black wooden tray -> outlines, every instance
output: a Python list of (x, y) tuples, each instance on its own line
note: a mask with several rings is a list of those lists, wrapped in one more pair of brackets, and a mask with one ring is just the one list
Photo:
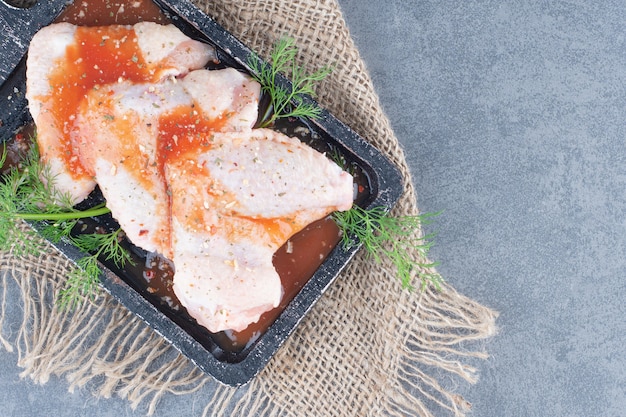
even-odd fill
[[(168, 306), (159, 302), (139, 285), (141, 271), (135, 268), (119, 269), (104, 263), (101, 278), (102, 286), (114, 297), (143, 320), (204, 371), (225, 384), (236, 386), (249, 382), (267, 363), (358, 250), (357, 246), (347, 249), (338, 244), (313, 275), (264, 333), (242, 351), (226, 353), (215, 340), (213, 335), (184, 315), (169, 310)], [(41, 28), (53, 22), (67, 4), (66, 0), (40, 0), (32, 8), (20, 9), (9, 6), (0, 0), (0, 84), (0, 140), (11, 140), (17, 129), (32, 122), (25, 97), (25, 57), (31, 37)], [(308, 127), (316, 139), (311, 145), (325, 150), (332, 149), (338, 152), (355, 167), (366, 191), (360, 197), (359, 204), (364, 207), (382, 206), (390, 210), (402, 193), (401, 177), (397, 170), (382, 154), (327, 111), (323, 110), (321, 117), (315, 121), (297, 120), (292, 123)], [(221, 64), (250, 72), (247, 64), (253, 52), (204, 13), (186, 1), (178, 0), (154, 0), (174, 24), (190, 37), (215, 45)], [(73, 261), (83, 256), (75, 247), (62, 242), (56, 246)], [(105, 218), (93, 220), (94, 224), (107, 223), (113, 220)], [(146, 254), (136, 250), (134, 256), (141, 260)], [(281, 79), (280, 83), (288, 83), (287, 79)]]

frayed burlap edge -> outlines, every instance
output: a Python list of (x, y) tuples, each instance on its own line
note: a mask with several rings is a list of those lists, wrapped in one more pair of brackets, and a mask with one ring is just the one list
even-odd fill
[[(148, 415), (156, 410), (159, 399), (166, 393), (188, 394), (210, 384), (215, 389), (202, 415), (318, 416), (439, 415), (443, 411), (462, 417), (470, 406), (464, 399), (441, 385), (439, 375), (447, 372), (470, 382), (477, 381), (477, 370), (470, 365), (474, 358), (487, 358), (486, 353), (475, 343), (495, 334), (495, 312), (459, 294), (447, 284), (441, 293), (429, 288), (422, 294), (402, 291), (390, 264), (374, 264), (360, 253), (261, 374), (246, 387), (235, 389), (219, 385), (204, 375), (143, 323), (105, 294), (82, 306), (72, 315), (58, 311), (52, 301), (62, 286), (71, 263), (50, 248), (47, 256), (19, 259), (8, 253), (0, 253), (0, 271), (3, 286), (0, 325), (2, 330), (7, 303), (15, 304), (15, 299), (6, 299), (10, 279), (17, 283), (23, 303), (23, 320), (16, 335), (7, 336), (0, 331), (0, 341), (6, 350), (18, 349), (18, 365), (24, 368), (22, 375), (43, 384), (53, 375), (66, 377), (70, 390), (87, 385), (98, 397), (109, 397), (115, 394), (128, 399), (133, 408), (145, 403)], [(265, 55), (278, 36), (293, 36), (301, 49), (300, 63), (311, 70), (330, 63), (335, 67), (334, 73), (319, 86), (319, 101), (387, 155), (402, 171), (406, 191), (394, 211), (396, 215), (417, 214), (416, 198), (403, 153), (381, 108), (364, 65), (350, 38), (338, 6), (334, 0), (307, 1), (269, 0), (244, 3), (232, 0), (217, 2), (195, 1), (198, 5), (255, 50)]]
[[(74, 267), (72, 262), (46, 243), (42, 242), (46, 252), (40, 256), (15, 256), (10, 252), (0, 252), (0, 278), (2, 286), (0, 317), (0, 342), (9, 353), (17, 350), (18, 364), (23, 370), (19, 376), (31, 378), (35, 383), (44, 384), (53, 376), (63, 377), (68, 381), (70, 391), (88, 386), (96, 397), (109, 398), (114, 394), (128, 399), (133, 409), (143, 402), (147, 403), (147, 413), (152, 415), (161, 396), (166, 393), (182, 394), (197, 391), (208, 380), (206, 376), (144, 323), (104, 292), (92, 300), (86, 300), (74, 310), (60, 310), (55, 302), (69, 272)], [(22, 305), (22, 321), (10, 337), (5, 337), (5, 318), (8, 305)], [(17, 285), (20, 300), (8, 299), (7, 290), (11, 284), (10, 279)], [(28, 231), (29, 226), (22, 224), (23, 230)]]

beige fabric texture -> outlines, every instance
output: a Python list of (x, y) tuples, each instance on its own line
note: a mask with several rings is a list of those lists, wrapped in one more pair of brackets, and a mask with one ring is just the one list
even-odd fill
[[(475, 358), (487, 358), (483, 340), (495, 334), (497, 313), (456, 292), (453, 287), (445, 283), (441, 292), (429, 288), (423, 292), (403, 291), (390, 263), (376, 264), (361, 253), (351, 263), (262, 372), (250, 384), (238, 389), (222, 386), (204, 374), (131, 313), (105, 293), (71, 313), (59, 311), (53, 301), (73, 264), (49, 247), (45, 256), (20, 258), (10, 253), (0, 253), (0, 276), (2, 288), (2, 309), (0, 313), (0, 344), (10, 351), (17, 349), (22, 375), (43, 384), (53, 375), (65, 377), (71, 390), (86, 386), (99, 397), (121, 396), (150, 415), (156, 411), (163, 395), (185, 395), (209, 387), (214, 397), (207, 398), (203, 416), (404, 416), (465, 415), (470, 406), (462, 397), (444, 387), (439, 380), (450, 376), (476, 382)], [(324, 65), (334, 65), (334, 72), (318, 86), (318, 101), (389, 157), (403, 173), (405, 192), (392, 214), (397, 215), (417, 214), (416, 198), (404, 155), (377, 98), (366, 69), (352, 41), (338, 5), (335, 0), (258, 0), (254, 2), (227, 0), (193, 2), (259, 54), (266, 57), (274, 42), (283, 35), (294, 37), (300, 49), (299, 63), (312, 71)], [(23, 303), (23, 321), (17, 334), (6, 331), (5, 312), (9, 303)], [(15, 291), (21, 295), (21, 300), (11, 296)]]

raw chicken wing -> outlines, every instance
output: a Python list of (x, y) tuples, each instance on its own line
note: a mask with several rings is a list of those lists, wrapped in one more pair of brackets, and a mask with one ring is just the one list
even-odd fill
[(174, 292), (192, 317), (213, 332), (229, 329), (240, 331), (259, 319), (262, 313), (278, 305), (283, 294), (280, 279), (272, 264), (273, 254), (287, 239), (310, 223), (336, 210), (346, 210), (352, 206), (353, 186), (352, 177), (323, 155), (295, 139), (267, 129), (256, 129), (250, 132), (215, 134), (207, 149), (201, 147), (169, 160), (166, 165), (166, 176), (171, 192), (173, 253), (176, 270), (174, 278)]
[(213, 49), (207, 45), (190, 39), (173, 26), (166, 26), (153, 23), (140, 23), (134, 26), (80, 27), (64, 22), (42, 28), (33, 38), (30, 45), (27, 61), (26, 95), (31, 113), (37, 127), (37, 137), (41, 156), (49, 166), (57, 190), (68, 195), (73, 204), (82, 200), (95, 188), (95, 181), (79, 161), (79, 157), (70, 145), (70, 137), (77, 134), (75, 125), (76, 111), (89, 90), (127, 79), (134, 82), (158, 82), (169, 76), (177, 76), (185, 74), (190, 70), (203, 67), (214, 55)]

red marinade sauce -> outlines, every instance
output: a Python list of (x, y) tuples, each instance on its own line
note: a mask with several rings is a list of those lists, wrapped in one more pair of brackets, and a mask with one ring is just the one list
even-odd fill
[(159, 117), (159, 151), (162, 158), (174, 158), (199, 148), (204, 148), (208, 149), (211, 145), (211, 138), (212, 132), (220, 131), (227, 120), (222, 118), (212, 120), (199, 115), (192, 106), (179, 106), (179, 107)]
[(76, 0), (67, 7), (57, 20), (57, 22), (66, 22), (82, 26), (123, 25), (130, 25), (144, 21), (161, 23), (165, 24), (169, 23), (168, 19), (158, 6), (151, 0)]
[(89, 90), (96, 88), (100, 85), (110, 84), (122, 79), (137, 82), (148, 81), (151, 76), (139, 50), (134, 30), (123, 26), (107, 26), (90, 29), (79, 26), (76, 31), (74, 42), (66, 48), (66, 64), (55, 65), (50, 77), (51, 92), (46, 101), (45, 106), (59, 123), (63, 123), (63, 133), (65, 137), (62, 153), (73, 172), (81, 175), (86, 171), (80, 164), (80, 159), (73, 154), (71, 143), (71, 136), (74, 129), (73, 125), (79, 105)]

